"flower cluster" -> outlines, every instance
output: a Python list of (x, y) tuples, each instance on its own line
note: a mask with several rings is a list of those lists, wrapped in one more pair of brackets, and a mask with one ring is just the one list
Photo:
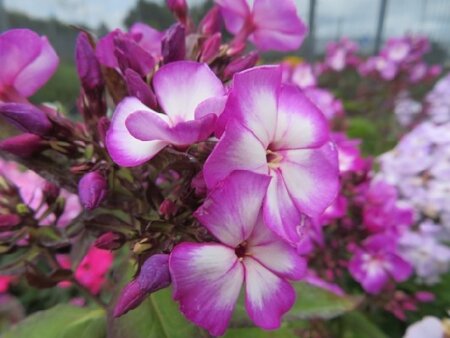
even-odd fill
[(436, 125), (431, 122), (423, 122), (414, 129), (402, 139), (395, 149), (380, 156), (381, 170), (379, 175), (396, 186), (402, 198), (412, 204), (417, 212), (417, 229), (405, 233), (400, 240), (404, 256), (414, 265), (417, 276), (428, 283), (436, 283), (441, 275), (450, 270), (449, 248), (441, 242), (448, 238), (450, 229), (449, 195), (448, 173), (449, 161), (449, 124)]
[[(279, 65), (254, 67), (258, 57), (255, 52), (245, 53), (247, 39), (260, 50), (293, 50), (300, 46), (306, 31), (292, 0), (281, 0), (274, 9), (265, 1), (219, 0), (198, 27), (194, 26), (184, 1), (167, 3), (179, 21), (163, 33), (138, 22), (127, 32), (116, 30), (97, 40), (85, 32), (79, 34), (76, 49), (77, 68), (82, 87), (77, 105), (84, 120), (82, 124), (73, 122), (51, 107), (32, 105), (26, 98), (32, 91), (20, 91), (21, 78), (4, 83), (0, 115), (24, 133), (3, 141), (2, 151), (70, 191), (78, 191), (77, 213), (69, 216), (60, 232), (66, 252), (76, 255), (80, 233), (91, 232), (98, 238), (72, 273), (69, 255), (61, 254), (61, 241), (47, 245), (43, 260), (55, 271), (43, 272), (36, 261), (32, 271), (34, 280), (52, 280), (64, 287), (70, 282), (90, 290), (92, 297), (98, 296), (113, 256), (97, 248), (115, 250), (129, 242), (139, 264), (137, 277), (123, 289), (114, 313), (118, 316), (139, 305), (146, 295), (172, 283), (174, 297), (185, 317), (215, 335), (222, 335), (227, 327), (241, 288), (245, 288), (245, 308), (256, 325), (266, 329), (279, 328), (282, 316), (294, 305), (295, 291), (289, 282), (303, 278), (306, 270), (305, 260), (297, 253), (304, 229), (303, 220), (318, 218), (336, 197), (339, 183), (337, 151), (329, 130), (329, 123), (320, 108), (329, 102), (314, 104), (324, 100), (283, 78), (283, 69)], [(26, 238), (24, 246), (46, 241), (32, 232), (61, 221), (63, 212), (53, 207), (53, 200), (61, 201), (58, 188), (44, 190), (28, 184), (33, 190), (30, 217), (17, 219), (15, 204), (9, 208), (13, 230)], [(0, 36), (8, 57), (12, 58), (22, 40), (14, 36), (20, 31), (12, 31)], [(32, 76), (43, 84), (51, 73), (40, 63), (38, 55)], [(223, 41), (220, 31), (220, 19), (233, 37), (230, 42)], [(116, 104), (109, 119), (107, 95)], [(27, 71), (26, 65), (19, 65), (18, 73)], [(39, 182), (46, 182), (33, 173)]]

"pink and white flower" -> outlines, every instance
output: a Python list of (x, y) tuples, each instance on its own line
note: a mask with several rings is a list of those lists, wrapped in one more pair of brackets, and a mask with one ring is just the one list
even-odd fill
[(40, 88), (44, 85), (55, 72), (59, 62), (58, 56), (48, 41), (46, 37), (37, 35), (35, 32), (27, 29), (13, 29), (0, 34), (0, 69), (0, 101), (20, 101), (21, 97), (30, 97)]
[(299, 280), (305, 273), (305, 263), (291, 246), (280, 240), (264, 225), (261, 213), (261, 207), (270, 179), (267, 175), (261, 175), (244, 171), (235, 171), (212, 190), (202, 206), (196, 212), (196, 218), (221, 242), (217, 243), (182, 243), (176, 246), (170, 256), (169, 264), (174, 290), (174, 299), (180, 302), (180, 309), (188, 319), (208, 330), (214, 336), (223, 334), (227, 327), (242, 286), (245, 286), (245, 306), (250, 317), (255, 324), (265, 329), (274, 329), (280, 326), (281, 316), (291, 308), (295, 300), (295, 291), (287, 280)]
[(296, 6), (293, 0), (278, 0), (275, 6), (271, 0), (254, 0), (252, 5), (250, 0), (214, 0), (219, 5), (227, 30), (236, 35), (237, 40), (240, 42), (248, 37), (251, 42), (259, 49), (263, 51), (270, 50), (289, 51), (299, 48), (307, 32), (307, 28), (300, 18), (297, 13)]
[(302, 213), (312, 217), (317, 217), (328, 207), (335, 198), (338, 188), (338, 165), (337, 154), (334, 144), (330, 142), (330, 137), (327, 120), (320, 111), (305, 95), (298, 87), (290, 85), (281, 85), (281, 67), (262, 66), (236, 74), (223, 112), (219, 119), (217, 131), (219, 135), (223, 132), (221, 139), (207, 160), (204, 167), (204, 177), (208, 188), (212, 188), (234, 170), (246, 170), (272, 176), (263, 204), (263, 212), (265, 223), (276, 233), (290, 243), (298, 243), (300, 239), (299, 228)]
[(413, 271), (412, 266), (397, 253), (397, 245), (394, 238), (383, 234), (379, 234), (370, 237), (365, 240), (362, 247), (357, 249), (349, 263), (348, 267), (351, 274), (362, 286), (364, 290), (371, 294), (378, 294), (386, 285), (391, 279), (398, 283), (404, 281), (410, 277)]
[(185, 147), (208, 138), (214, 129), (217, 116), (223, 108), (225, 90), (221, 82), (209, 68), (206, 64), (189, 61), (180, 61), (171, 63), (161, 68), (155, 75), (153, 79), (153, 85), (157, 99), (165, 114), (159, 113), (146, 106), (135, 97), (126, 97), (116, 108), (106, 138), (106, 145), (110, 155), (117, 164), (127, 167), (136, 166), (149, 160), (165, 147), (171, 144), (178, 147)]

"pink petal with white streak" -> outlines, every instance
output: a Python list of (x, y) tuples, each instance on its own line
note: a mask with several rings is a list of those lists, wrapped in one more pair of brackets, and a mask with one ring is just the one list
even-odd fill
[(247, 129), (235, 121), (230, 121), (224, 134), (206, 161), (204, 167), (204, 176), (207, 187), (212, 188), (220, 181), (224, 179), (234, 170), (247, 170), (263, 174), (268, 174), (268, 168), (266, 158), (266, 150), (252, 132)]
[(301, 215), (288, 192), (280, 172), (281, 171), (275, 170), (270, 172), (272, 177), (264, 202), (263, 211), (265, 224), (280, 237), (289, 243), (294, 244), (298, 243), (300, 239), (299, 227), (301, 227)]
[(153, 81), (154, 89), (159, 103), (174, 124), (183, 121), (193, 120), (195, 117), (195, 111), (198, 105), (207, 99), (218, 96), (219, 98), (226, 94), (221, 81), (216, 76), (206, 64), (189, 61), (179, 61), (170, 63), (162, 67), (155, 75)]
[(247, 239), (253, 231), (259, 215), (264, 197), (270, 180), (269, 176), (257, 174), (247, 171), (234, 171), (223, 181), (218, 184), (210, 193), (201, 207), (195, 213), (196, 218), (218, 239), (222, 242), (234, 248)]
[(217, 336), (223, 335), (227, 327), (244, 279), (244, 268), (235, 255), (234, 250), (219, 244), (182, 243), (176, 246), (170, 255), (169, 268), (171, 273), (174, 292), (173, 298), (180, 302), (180, 311), (190, 320), (196, 324), (208, 330), (212, 335)]
[(323, 145), (329, 138), (329, 129), (327, 120), (322, 113), (304, 94), (299, 88), (291, 85), (282, 86), (279, 96), (278, 105), (278, 112), (275, 138), (271, 145), (271, 148), (280, 150), (283, 149), (292, 149), (316, 147)]
[(319, 216), (335, 199), (339, 187), (338, 172), (338, 161), (336, 148), (333, 143), (328, 143), (318, 149), (290, 150), (279, 152), (283, 158), (280, 167), (281, 172), (288, 191), (298, 209), (311, 217)]
[(247, 257), (244, 259), (245, 273), (246, 295), (246, 308), (250, 317), (256, 325), (265, 329), (277, 329), (281, 324), (281, 318), (294, 304), (296, 295), (292, 286), (285, 280), (276, 275), (252, 258)]
[(251, 236), (247, 239), (248, 247), (248, 254), (268, 269), (280, 276), (293, 280), (300, 280), (306, 273), (306, 263), (304, 259), (300, 257), (295, 249), (282, 240), (277, 236), (264, 224), (262, 214), (260, 216)]
[(260, 66), (236, 74), (233, 79), (233, 85), (223, 112), (219, 121), (219, 127), (223, 128), (231, 119), (235, 119), (252, 131), (266, 148), (274, 137), (277, 119), (277, 98), (282, 76), (281, 67), (277, 66)]
[(149, 111), (150, 109), (135, 98), (131, 97), (127, 97), (120, 102), (115, 111), (112, 117), (111, 124), (106, 136), (106, 146), (112, 160), (121, 166), (130, 167), (139, 165), (149, 160), (154, 156), (169, 143), (165, 141), (142, 141), (137, 139), (130, 134), (126, 126), (125, 122), (128, 117), (136, 111)]
[(132, 136), (142, 141), (150, 141), (159, 140), (166, 141), (172, 144), (180, 146), (187, 146), (206, 139), (211, 135), (215, 127), (216, 114), (209, 114), (200, 119), (187, 121), (181, 121), (173, 126), (171, 126), (166, 115), (155, 112), (151, 110), (145, 111), (137, 111), (129, 115), (125, 122), (128, 130)]

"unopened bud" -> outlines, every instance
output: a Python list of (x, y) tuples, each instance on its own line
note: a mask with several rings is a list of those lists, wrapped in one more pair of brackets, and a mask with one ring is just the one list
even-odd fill
[(113, 232), (108, 232), (103, 234), (96, 240), (94, 244), (97, 248), (105, 250), (114, 250), (118, 249), (123, 245), (124, 241), (124, 237), (122, 234)]
[(186, 52), (185, 37), (185, 28), (180, 23), (176, 23), (169, 28), (166, 32), (162, 40), (162, 52), (163, 60), (165, 64), (176, 61), (183, 60), (185, 57)]
[(186, 23), (186, 21), (188, 9), (187, 5), (186, 0), (167, 0), (167, 5), (169, 9), (173, 12), (180, 22), (185, 23)]
[(131, 68), (142, 76), (148, 75), (152, 70), (155, 64), (154, 58), (133, 40), (128, 37), (119, 36), (114, 39), (115, 47), (115, 55), (118, 61), (120, 69), (124, 72), (128, 69)]
[(58, 197), (60, 193), (60, 188), (54, 184), (50, 182), (47, 181), (44, 186), (43, 191), (43, 195), (47, 203), (48, 204), (52, 204)]
[(211, 35), (215, 33), (220, 32), (221, 28), (222, 20), (222, 16), (221, 18), (219, 7), (216, 6), (211, 9), (208, 12), (200, 23), (199, 26), (200, 32), (206, 35)]
[(149, 85), (146, 83), (144, 81), (140, 75), (131, 69), (127, 69), (125, 73), (125, 78), (128, 90), (128, 94), (137, 98), (143, 103), (152, 109), (156, 109), (157, 103), (156, 97)]
[(101, 142), (105, 143), (106, 134), (108, 129), (109, 129), (110, 124), (110, 120), (106, 117), (104, 116), (100, 118), (97, 123), (97, 131)]
[(9, 230), (18, 225), (21, 221), (20, 217), (18, 215), (12, 214), (3, 214), (5, 215), (0, 215), (0, 231)]
[(77, 72), (82, 84), (83, 88), (90, 90), (103, 86), (103, 80), (101, 71), (100, 66), (97, 60), (94, 50), (89, 41), (87, 34), (82, 31), (78, 36), (76, 42), (76, 48), (75, 55)]
[(15, 155), (26, 158), (31, 156), (42, 150), (46, 146), (42, 143), (42, 139), (38, 135), (27, 133), (19, 135), (7, 138), (7, 139), (0, 141), (0, 150), (3, 150)]
[(102, 174), (98, 171), (94, 171), (84, 175), (79, 182), (78, 187), (78, 192), (81, 203), (85, 209), (89, 210), (93, 210), (99, 206), (106, 196), (107, 190), (108, 185), (106, 180)]
[(113, 313), (116, 318), (135, 308), (150, 294), (165, 287), (169, 286), (171, 282), (171, 278), (169, 270), (169, 255), (163, 254), (156, 254), (147, 259), (141, 268), (141, 270), (137, 278), (128, 283), (122, 290)]
[(30, 104), (16, 103), (4, 103), (0, 105), (0, 115), (4, 117), (7, 121), (21, 130), (30, 133), (42, 136), (46, 135), (52, 129), (52, 125), (47, 116), (44, 112)]
[(244, 56), (234, 60), (229, 64), (226, 67), (224, 71), (224, 77), (228, 79), (230, 78), (236, 73), (252, 67), (256, 64), (259, 58), (259, 55), (255, 52), (250, 52), (250, 53)]
[(221, 33), (215, 33), (215, 34), (211, 36), (206, 40), (202, 46), (202, 48), (200, 60), (201, 62), (205, 62), (207, 63), (213, 60), (218, 54), (220, 49), (221, 43)]
[(172, 216), (176, 213), (177, 209), (177, 208), (176, 204), (172, 201), (168, 199), (166, 199), (160, 204), (159, 209), (159, 213), (165, 217), (166, 218), (168, 218)]

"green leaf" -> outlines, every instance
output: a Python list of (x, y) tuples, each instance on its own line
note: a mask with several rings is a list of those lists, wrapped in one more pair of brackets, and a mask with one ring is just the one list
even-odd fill
[(279, 329), (274, 331), (265, 331), (261, 329), (257, 328), (243, 328), (229, 329), (223, 337), (224, 338), (294, 338), (298, 337), (294, 332), (294, 331), (288, 328), (283, 327)]
[(180, 312), (177, 304), (171, 299), (171, 290), (167, 288), (152, 294), (137, 308), (129, 312), (123, 316), (115, 319), (110, 316), (108, 328), (108, 337), (113, 338), (188, 338), (192, 337), (194, 338), (209, 337), (206, 333), (199, 328), (187, 321)]
[(293, 284), (295, 289), (296, 289), (297, 299), (292, 309), (286, 314), (285, 319), (286, 321), (301, 319), (330, 319), (341, 315), (354, 309), (360, 301), (357, 297), (345, 296), (339, 296), (324, 289), (302, 282)]
[(367, 338), (388, 338), (388, 336), (383, 332), (363, 314), (357, 311), (353, 311), (346, 314), (342, 317), (344, 331), (342, 335), (343, 338), (358, 338), (362, 337)]
[(106, 337), (106, 321), (105, 310), (94, 307), (85, 308), (61, 304), (47, 310), (37, 312), (14, 326), (8, 331), (2, 335), (2, 338), (21, 338), (25, 337), (30, 338), (79, 338), (83, 337), (96, 338), (102, 338)]

